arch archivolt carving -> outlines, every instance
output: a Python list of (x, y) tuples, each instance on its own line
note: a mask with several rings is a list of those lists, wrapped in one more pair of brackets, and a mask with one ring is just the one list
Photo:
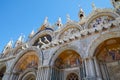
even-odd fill
[[(16, 57), (11, 67), (10, 68), (10, 72), (14, 73), (10, 75), (10, 80), (12, 80), (13, 79), (15, 75), (14, 75), (15, 73), (18, 77), (15, 78), (18, 79), (20, 75), (19, 74), (19, 73), (23, 73), (27, 71), (29, 70), (27, 69), (31, 69), (31, 68), (36, 70), (32, 71), (33, 72), (38, 69), (38, 65), (39, 67), (42, 63), (41, 53), (40, 55), (41, 51), (41, 50), (35, 47), (29, 47), (31, 48), (26, 48), (26, 49), (20, 52), (20, 54), (16, 55)], [(27, 79), (22, 79), (25, 80)]]
[(120, 37), (120, 31), (114, 31), (116, 32), (105, 33), (107, 34), (99, 35), (101, 36), (97, 38), (92, 41), (91, 42), (88, 48), (86, 53), (88, 53), (88, 56), (86, 57), (93, 57), (94, 55), (94, 53), (97, 47), (103, 42), (108, 39)]
[(53, 40), (54, 36), (54, 32), (49, 30), (45, 30), (43, 31), (42, 31), (38, 33), (36, 33), (34, 37), (30, 40), (30, 44), (32, 45), (41, 37), (45, 35), (50, 35)]
[(38, 59), (38, 65), (41, 65), (42, 59), (41, 60), (40, 55), (41, 57), (40, 52), (42, 52), (35, 47), (30, 47), (32, 48), (28, 48), (20, 52), (20, 54), (16, 55), (16, 57), (10, 69), (11, 71), (15, 71), (16, 66), (21, 58), (25, 56), (24, 55), (30, 54), (28, 53), (31, 52), (32, 52), (31, 55), (32, 53), (31, 57), (33, 55), (37, 57)]
[[(85, 28), (90, 28), (91, 25), (93, 25), (93, 27), (95, 27), (94, 25), (99, 25), (101, 21), (104, 25), (106, 23), (113, 20), (115, 20), (119, 15), (112, 10), (109, 10), (109, 9), (99, 9), (92, 12), (91, 15), (88, 17), (87, 21), (86, 21), (87, 23), (85, 24)], [(102, 22), (102, 19), (104, 19), (103, 21), (105, 22)], [(94, 25), (93, 25), (94, 22)], [(96, 23), (97, 22), (97, 23)]]
[(69, 37), (72, 35), (76, 33), (79, 33), (82, 29), (80, 25), (76, 23), (68, 23), (65, 25), (64, 26), (61, 31), (57, 36), (58, 39), (61, 39)]

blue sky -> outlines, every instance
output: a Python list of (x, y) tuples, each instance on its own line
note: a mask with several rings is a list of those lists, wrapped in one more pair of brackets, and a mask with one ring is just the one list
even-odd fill
[(94, 2), (96, 6), (96, 7), (101, 8), (112, 8), (112, 6), (110, 0), (0, 0), (0, 34), (0, 53), (4, 47), (7, 43), (8, 41), (12, 39), (15, 42), (17, 39), (21, 34), (21, 33), (25, 35), (26, 39), (27, 38), (29, 33), (34, 29), (36, 32), (39, 27), (40, 29), (40, 27), (43, 22), (45, 17), (48, 16), (48, 19), (51, 24), (53, 24), (57, 21), (58, 17), (61, 17), (64, 24), (66, 21), (66, 14), (69, 14), (72, 20), (79, 21), (78, 14), (81, 6), (87, 16), (92, 10), (91, 4)]

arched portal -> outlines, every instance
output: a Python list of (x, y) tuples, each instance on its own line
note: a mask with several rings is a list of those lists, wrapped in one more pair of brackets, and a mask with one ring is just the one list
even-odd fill
[[(54, 80), (76, 80), (81, 80), (80, 75), (81, 73), (82, 75), (81, 71), (82, 73), (81, 68), (82, 70), (81, 63), (82, 65), (82, 60), (80, 56), (76, 51), (72, 50), (68, 50), (70, 49), (66, 50), (65, 50), (60, 53), (60, 55), (58, 55), (58, 56), (55, 60), (53, 66), (52, 74), (52, 78), (54, 78)], [(79, 78), (77, 79), (73, 79), (72, 77), (70, 78), (69, 76), (69, 79), (67, 77), (67, 75), (71, 73), (77, 73), (75, 74), (79, 76)]]
[(0, 80), (2, 80), (3, 77), (5, 72), (6, 72), (6, 66), (4, 64), (0, 64)]
[[(35, 51), (29, 51), (25, 53), (24, 54), (24, 55), (20, 57), (20, 58), (15, 65), (14, 70), (15, 73), (14, 74), (12, 78), (12, 80), (15, 80), (13, 79), (18, 80), (36, 80), (36, 76), (35, 78), (36, 74), (36, 71), (38, 68), (39, 59)], [(29, 71), (29, 70), (33, 70), (29, 72), (33, 72), (34, 74), (35, 75), (31, 74), (30, 76), (28, 75)], [(26, 79), (23, 78), (24, 76), (25, 78)]]
[(103, 80), (110, 80), (108, 79), (113, 80), (119, 80), (120, 78), (120, 38), (112, 38), (107, 40), (106, 40), (99, 45), (96, 49), (95, 52), (95, 53), (94, 57), (95, 55), (97, 59), (99, 64), (100, 71), (102, 75)]

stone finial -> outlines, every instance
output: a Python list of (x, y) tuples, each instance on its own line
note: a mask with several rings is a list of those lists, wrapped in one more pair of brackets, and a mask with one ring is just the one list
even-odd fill
[(95, 10), (97, 9), (94, 3), (92, 3), (92, 7), (94, 11)]
[(20, 36), (16, 42), (15, 45), (16, 48), (17, 46), (22, 44), (24, 40), (24, 37), (26, 36), (21, 35)]
[(67, 18), (67, 22), (70, 22), (71, 21), (70, 16), (68, 13), (66, 16)]
[(80, 8), (79, 17), (81, 19), (83, 19), (85, 16), (84, 12), (82, 8)]
[(6, 46), (7, 47), (12, 48), (13, 40), (10, 40)]
[(48, 24), (48, 17), (45, 17), (44, 24), (43, 22), (44, 25)]
[(83, 9), (81, 7), (80, 12), (83, 13)]
[(6, 50), (12, 49), (13, 40), (10, 40), (5, 47), (3, 51), (4, 54)]
[(56, 25), (60, 28), (62, 26), (62, 22), (61, 17), (59, 17), (57, 22)]
[(33, 37), (35, 33), (33, 29), (29, 36), (29, 38), (32, 38)]
[(24, 36), (22, 34), (18, 39), (18, 41), (23, 42), (24, 38)]

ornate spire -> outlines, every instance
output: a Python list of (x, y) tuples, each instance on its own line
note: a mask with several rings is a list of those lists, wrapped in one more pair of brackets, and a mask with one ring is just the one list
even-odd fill
[(21, 45), (23, 43), (24, 39), (25, 36), (24, 36), (21, 34), (17, 41), (16, 40), (15, 47), (18, 47), (16, 46)]
[(3, 51), (4, 54), (6, 50), (12, 49), (13, 40), (10, 40), (5, 47)]
[(48, 17), (45, 17), (45, 19), (43, 25), (47, 25), (48, 23)]
[(59, 17), (57, 22), (56, 25), (60, 28), (62, 26), (62, 22), (61, 17)]
[(18, 39), (18, 41), (23, 42), (24, 38), (24, 36), (22, 34)]
[(29, 36), (29, 38), (32, 38), (33, 37), (35, 33), (33, 29)]
[(83, 19), (85, 16), (84, 12), (82, 8), (80, 8), (79, 17), (81, 19)]
[(81, 7), (80, 12), (83, 13), (83, 9)]
[(92, 3), (92, 7), (94, 11), (95, 10), (97, 9), (94, 3)]
[(67, 22), (70, 22), (71, 21), (70, 16), (68, 13), (66, 16), (67, 18)]
[(10, 40), (6, 46), (7, 47), (12, 48), (13, 40)]
[(48, 16), (47, 18), (46, 16), (42, 26), (39, 28), (39, 32), (41, 30), (45, 30), (46, 26), (47, 27), (51, 28), (50, 27), (48, 20)]

